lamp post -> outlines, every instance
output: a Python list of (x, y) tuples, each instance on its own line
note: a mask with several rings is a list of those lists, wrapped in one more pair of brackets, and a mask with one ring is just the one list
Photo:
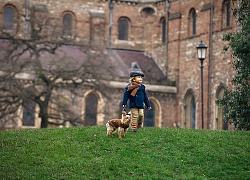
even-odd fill
[(110, 1), (109, 4), (109, 47), (111, 50), (112, 46), (112, 33), (113, 19), (113, 13), (114, 5), (113, 1)]
[(206, 52), (207, 48), (206, 43), (205, 45), (202, 41), (196, 46), (197, 50), (198, 59), (200, 60), (201, 76), (201, 111), (202, 125), (202, 129), (204, 129), (204, 110), (203, 95), (203, 66), (204, 68), (203, 63), (204, 59), (205, 61), (206, 56)]

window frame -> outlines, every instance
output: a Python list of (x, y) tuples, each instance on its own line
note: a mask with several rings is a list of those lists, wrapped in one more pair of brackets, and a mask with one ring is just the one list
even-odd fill
[(161, 18), (160, 22), (161, 24), (161, 39), (162, 43), (166, 43), (166, 39), (167, 29), (166, 31), (167, 26), (166, 19), (165, 18)]
[[(126, 17), (120, 17), (118, 20), (118, 40), (128, 41), (129, 39), (129, 30), (130, 20)], [(124, 24), (121, 24), (122, 23)]]
[(193, 36), (197, 34), (197, 14), (195, 9), (193, 8), (191, 8), (189, 12), (189, 35)]
[(197, 116), (196, 112), (197, 114), (196, 100), (194, 95), (193, 90), (188, 90), (184, 98), (184, 128), (189, 128), (196, 129), (197, 117), (195, 116)]
[[(16, 11), (14, 7), (10, 5), (7, 5), (3, 7), (3, 20), (2, 18), (3, 22), (3, 28), (7, 31), (13, 31), (15, 27), (15, 23)], [(9, 9), (13, 11), (10, 13), (14, 13), (12, 15), (12, 17), (6, 17), (6, 13), (5, 15), (6, 9)], [(11, 19), (12, 23), (11, 21), (11, 25), (9, 22), (7, 22), (7, 25), (5, 24), (7, 20), (8, 21)], [(10, 26), (12, 27), (7, 27)]]
[[(22, 126), (25, 127), (35, 127), (36, 125), (36, 103), (30, 100), (23, 102), (22, 109)], [(28, 118), (28, 122), (26, 119), (24, 118)], [(32, 117), (29, 116), (31, 115)], [(31, 121), (31, 125), (30, 123)]]
[[(64, 38), (72, 38), (70, 37), (74, 36), (75, 22), (75, 17), (74, 13), (73, 13), (69, 11), (65, 11), (62, 16), (62, 34)], [(68, 20), (64, 18), (68, 17), (72, 19), (70, 19)]]
[(226, 28), (231, 26), (231, 5), (229, 1), (224, 0), (222, 6), (222, 24), (223, 28)]
[(87, 126), (93, 126), (97, 125), (98, 121), (98, 116), (97, 118), (98, 112), (98, 102), (99, 100), (96, 94), (95, 93), (91, 93), (87, 95), (85, 101), (86, 101), (85, 108), (85, 112), (84, 125)]

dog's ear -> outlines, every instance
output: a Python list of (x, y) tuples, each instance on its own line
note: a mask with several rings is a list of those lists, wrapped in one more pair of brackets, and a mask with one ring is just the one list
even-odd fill
[(126, 111), (122, 111), (122, 114), (125, 118), (126, 116)]

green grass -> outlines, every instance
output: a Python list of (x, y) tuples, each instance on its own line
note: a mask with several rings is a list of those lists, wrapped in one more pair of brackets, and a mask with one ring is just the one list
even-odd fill
[(178, 129), (156, 128), (144, 128), (135, 133), (129, 131), (126, 138), (121, 139), (117, 138), (117, 134), (111, 138), (106, 137), (106, 131), (105, 127), (78, 127), (76, 128), (50, 129), (16, 130), (6, 131), (0, 131), (0, 179), (89, 179), (195, 179), (250, 179), (250, 132), (242, 131), (219, 131)]

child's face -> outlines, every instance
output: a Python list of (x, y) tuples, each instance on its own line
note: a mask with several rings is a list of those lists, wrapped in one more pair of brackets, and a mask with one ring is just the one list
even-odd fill
[(135, 82), (141, 84), (143, 80), (142, 76), (135, 76), (134, 78)]

